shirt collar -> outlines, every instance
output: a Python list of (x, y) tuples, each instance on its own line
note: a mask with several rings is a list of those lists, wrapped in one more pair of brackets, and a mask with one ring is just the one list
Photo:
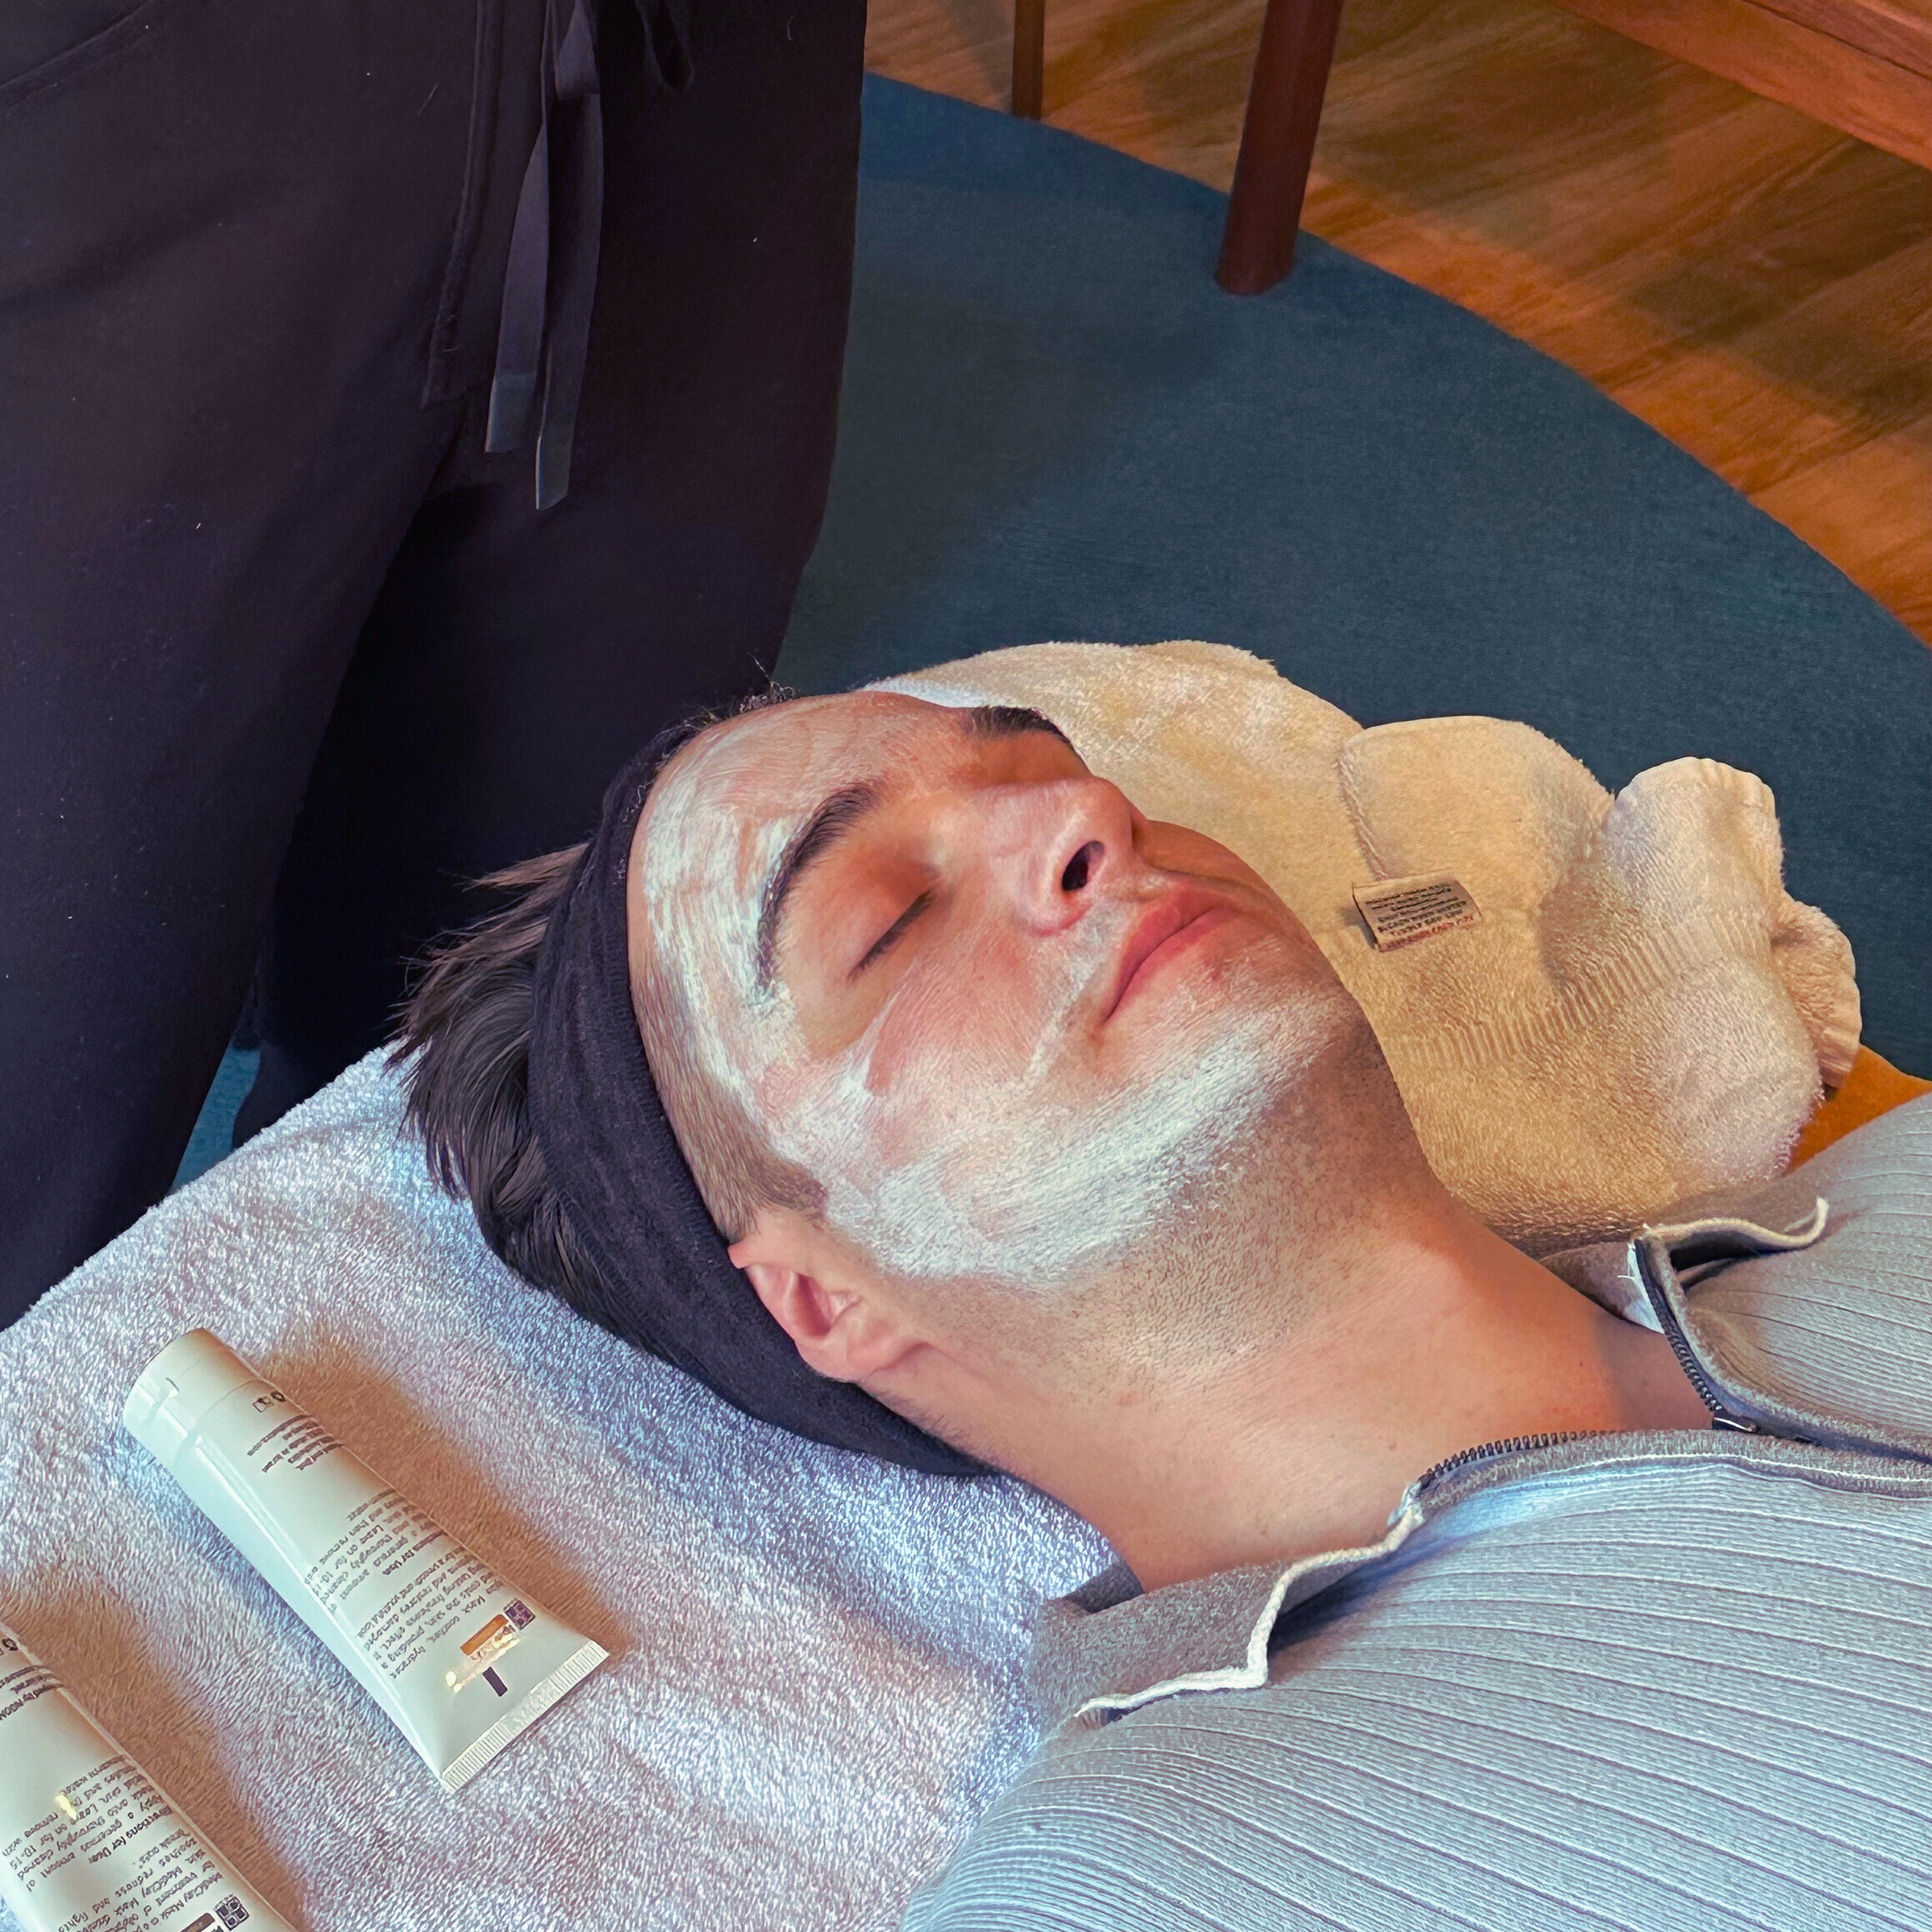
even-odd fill
[[(1046, 1605), (1036, 1629), (1031, 1670), (1036, 1707), (1048, 1729), (1093, 1724), (1179, 1693), (1259, 1688), (1268, 1678), (1269, 1639), (1282, 1615), (1365, 1566), (1393, 1554), (1432, 1517), (1480, 1489), (1561, 1468), (1633, 1457), (1706, 1455), (1725, 1441), (1677, 1431), (1583, 1439), (1479, 1461), (1442, 1481), (1413, 1484), (1391, 1514), (1388, 1532), (1376, 1543), (1312, 1555), (1289, 1564), (1250, 1565), (1145, 1593), (1126, 1565), (1118, 1563), (1070, 1595)], [(1780, 1230), (1736, 1217), (1700, 1215), (1644, 1229), (1634, 1238), (1545, 1258), (1545, 1266), (1614, 1313), (1658, 1331), (1676, 1324), (1700, 1369), (1741, 1413), (1753, 1407), (1751, 1392), (1728, 1382), (1697, 1324), (1691, 1304), (1696, 1283), (1721, 1262), (1808, 1247), (1824, 1232), (1828, 1204), (1810, 1195), (1810, 1210), (1796, 1226)]]

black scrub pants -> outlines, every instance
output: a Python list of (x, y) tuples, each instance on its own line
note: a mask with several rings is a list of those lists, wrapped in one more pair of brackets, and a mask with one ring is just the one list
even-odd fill
[(677, 78), (673, 31), (656, 0), (603, 0), (596, 13), (606, 161), (601, 254), (568, 494), (538, 512), (532, 449), (483, 454), (483, 425), (518, 193), (538, 128), (544, 0), (29, 0), (0, 10), (0, 1324), (158, 1199), (169, 1182), (254, 973), (264, 1062), (249, 1114), (260, 1121), (315, 1089), (387, 1034), (409, 956), (478, 908), (465, 880), (588, 834), (608, 777), (663, 722), (764, 682), (824, 505), (849, 298), (863, 0), (691, 0), (688, 88), (657, 81), (645, 36)]

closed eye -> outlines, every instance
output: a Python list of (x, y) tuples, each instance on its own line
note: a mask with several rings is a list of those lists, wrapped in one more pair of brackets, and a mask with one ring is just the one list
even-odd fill
[(932, 903), (932, 893), (922, 892), (878, 938), (854, 967), (851, 976), (856, 978), (894, 946), (914, 921)]

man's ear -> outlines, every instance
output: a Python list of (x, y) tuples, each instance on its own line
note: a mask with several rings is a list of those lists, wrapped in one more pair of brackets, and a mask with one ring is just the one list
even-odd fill
[(783, 1230), (768, 1228), (762, 1219), (753, 1229), (728, 1249), (729, 1259), (744, 1273), (767, 1311), (788, 1334), (806, 1365), (830, 1379), (860, 1383), (893, 1367), (918, 1344), (869, 1285), (840, 1266), (832, 1255), (813, 1252), (819, 1244), (785, 1239)]

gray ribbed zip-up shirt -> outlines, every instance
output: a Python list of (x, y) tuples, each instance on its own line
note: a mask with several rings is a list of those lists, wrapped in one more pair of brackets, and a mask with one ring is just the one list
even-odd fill
[(1377, 1545), (1226, 1574), (1144, 1594), (1118, 1569), (1047, 1612), (1034, 1659), (1048, 1743), (908, 1915), (908, 1932), (1470, 1932), (1927, 1931), (1932, 1928), (1932, 1099), (1865, 1127), (1784, 1181), (1739, 1199), (1694, 1204), (1635, 1242), (1576, 1251), (1549, 1264), (1605, 1304), (1669, 1334), (1694, 1383), (1738, 1429), (1599, 1436), (1478, 1456), (1413, 1485)]

